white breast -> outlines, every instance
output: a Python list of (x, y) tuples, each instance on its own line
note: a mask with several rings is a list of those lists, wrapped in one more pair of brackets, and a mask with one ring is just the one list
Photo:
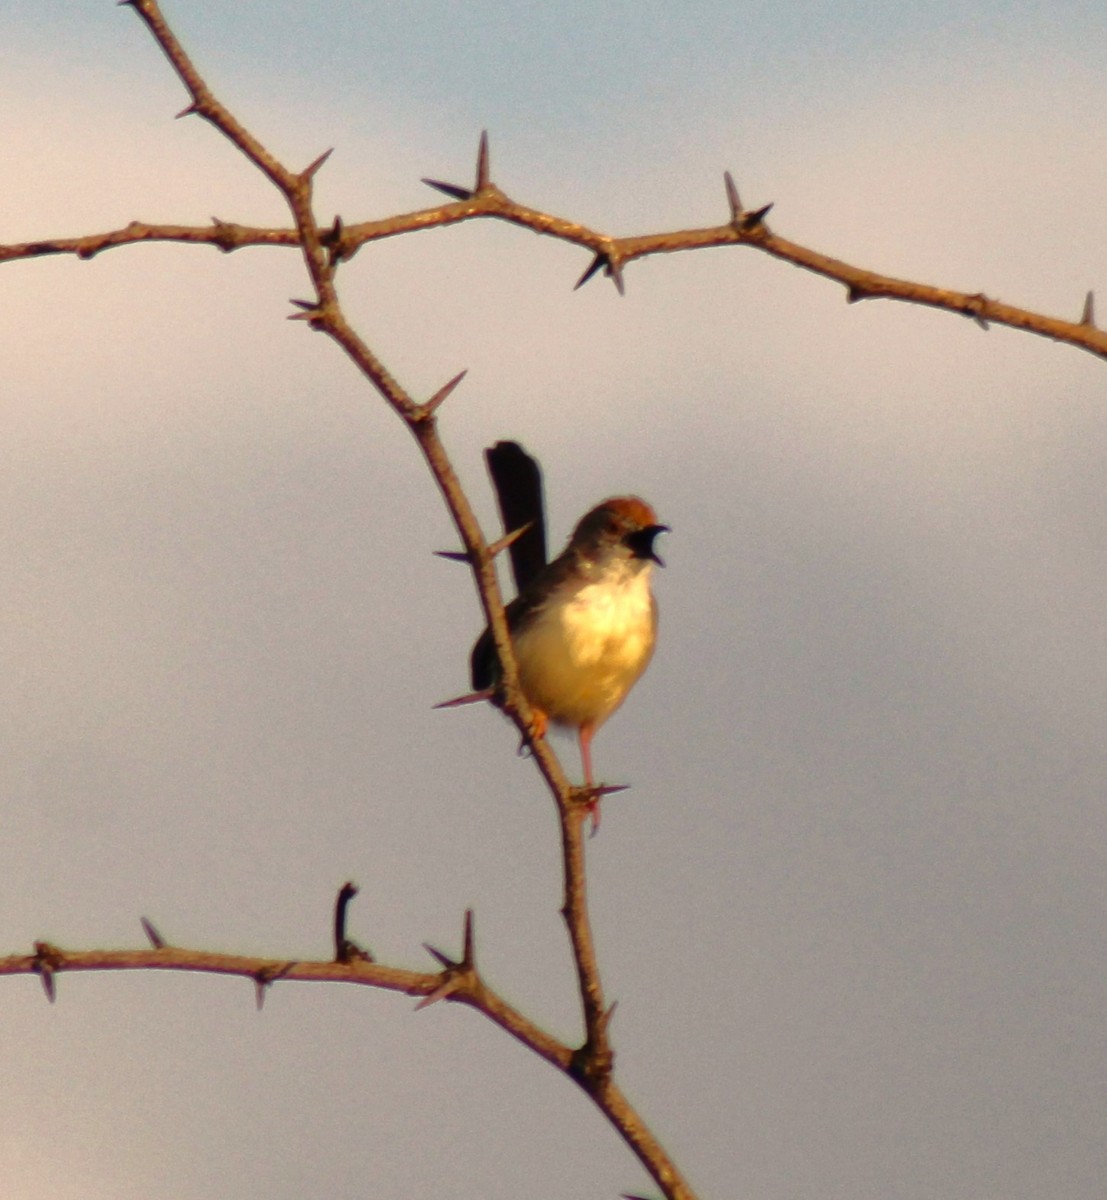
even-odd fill
[(649, 565), (639, 563), (633, 568), (588, 584), (574, 591), (567, 590), (550, 600), (514, 641), (522, 686), (530, 701), (547, 713), (554, 722), (577, 727), (588, 722), (597, 727), (617, 708), (649, 663), (654, 648), (656, 629), (656, 606), (649, 588)]

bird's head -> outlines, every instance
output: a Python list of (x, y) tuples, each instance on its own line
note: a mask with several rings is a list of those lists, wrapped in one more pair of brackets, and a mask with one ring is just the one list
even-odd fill
[(578, 524), (570, 541), (570, 549), (592, 560), (606, 559), (613, 556), (665, 565), (654, 549), (654, 541), (659, 534), (668, 531), (669, 527), (658, 523), (653, 508), (638, 497), (622, 496), (607, 499), (587, 513)]

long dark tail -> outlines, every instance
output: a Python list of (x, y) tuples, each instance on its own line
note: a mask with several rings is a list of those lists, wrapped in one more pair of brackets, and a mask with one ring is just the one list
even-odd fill
[(514, 441), (500, 441), (485, 451), (486, 462), (496, 493), (505, 533), (527, 526), (526, 531), (508, 548), (517, 591), (521, 593), (546, 564), (547, 558), (544, 495), (541, 470), (538, 462)]

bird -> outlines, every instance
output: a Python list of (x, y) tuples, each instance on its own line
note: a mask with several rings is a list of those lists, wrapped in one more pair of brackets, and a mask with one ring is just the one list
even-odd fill
[[(500, 442), (485, 453), (507, 530), (526, 529), (509, 547), (518, 594), (505, 608), (522, 691), (534, 714), (533, 734), (543, 736), (550, 724), (576, 730), (593, 833), (599, 828), (599, 800), (604, 790), (594, 783), (591, 746), (595, 731), (618, 709), (649, 664), (656, 644), (658, 609), (650, 584), (653, 565), (664, 565), (655, 548), (655, 539), (670, 527), (659, 523), (653, 507), (635, 495), (621, 495), (602, 500), (580, 519), (562, 553), (545, 564), (544, 508), (539, 465), (515, 442)], [(471, 694), (445, 705), (485, 699), (502, 706), (502, 669), (489, 627), (476, 640), (470, 658)]]

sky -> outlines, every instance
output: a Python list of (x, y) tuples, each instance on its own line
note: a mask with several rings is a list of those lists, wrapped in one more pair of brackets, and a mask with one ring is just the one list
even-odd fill
[[(640, 493), (665, 521), (659, 650), (648, 674), (593, 746), (598, 774), (632, 788), (606, 801), (602, 833), (587, 845), (592, 910), (621, 1084), (702, 1197), (1071, 1200), (1100, 1197), (1107, 1164), (1106, 740), (1107, 368), (1087, 353), (890, 302), (846, 305), (841, 288), (740, 248), (631, 263), (624, 298), (601, 278), (574, 293), (585, 251), (482, 221), (369, 246), (339, 274), (340, 294), (359, 330), (413, 395), (428, 396), (463, 367), (469, 374), (442, 411), (442, 435), (490, 536), (499, 533), (480, 452), (497, 438), (517, 438), (543, 461), (552, 544), (608, 494)], [(490, 709), (432, 710), (465, 689), (468, 651), (481, 623), (471, 580), (432, 553), (457, 539), (410, 437), (333, 346), (285, 316), (307, 286), (292, 252), (137, 246), (79, 263), (48, 258), (1, 269), (0, 516), (0, 955), (46, 939), (72, 949), (142, 946), (141, 915), (182, 947), (325, 959), (336, 887), (357, 881), (350, 932), (388, 964), (430, 969), (422, 943), (454, 947), (471, 906), (487, 981), (560, 1038), (579, 1036), (552, 804), (506, 722)], [(317, 184), (320, 219), (365, 220), (436, 204), (421, 176), (468, 181), (481, 129), (490, 130), (494, 180), (520, 202), (626, 235), (723, 222), (725, 169), (777, 233), (862, 266), (1077, 319), (1087, 290), (1106, 288), (1105, 12), (1094, 4), (745, 4), (241, 3), (208, 0), (165, 10), (218, 96), (291, 166), (335, 148)], [(5, 1200), (230, 1200), (243, 1195), (589, 1199), (657, 1190), (578, 1090), (470, 1010), (357, 988), (275, 985), (260, 1015), (245, 981), (150, 973), (60, 977), (53, 1007), (33, 977), (0, 979), (0, 1160)], [(0, 131), (6, 151), (0, 242), (92, 232), (144, 221), (284, 223), (280, 201), (210, 127), (174, 117), (185, 95), (134, 13), (104, 0), (10, 7), (0, 42)]]

